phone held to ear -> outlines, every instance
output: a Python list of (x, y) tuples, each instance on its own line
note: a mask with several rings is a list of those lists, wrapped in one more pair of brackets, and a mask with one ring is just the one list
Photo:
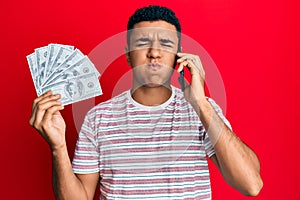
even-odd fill
[[(184, 93), (185, 87), (184, 73), (184, 69), (183, 68), (180, 72), (180, 76), (179, 76), (178, 80), (180, 84), (181, 89)], [(176, 54), (176, 62), (178, 58), (179, 58)]]
[(180, 70), (180, 75), (178, 79), (181, 87), (181, 89), (184, 93), (185, 87), (184, 72), (184, 68), (181, 72)]

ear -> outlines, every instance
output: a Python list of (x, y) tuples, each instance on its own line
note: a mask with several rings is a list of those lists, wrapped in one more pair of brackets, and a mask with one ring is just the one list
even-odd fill
[(131, 65), (131, 63), (129, 54), (130, 54), (128, 46), (125, 46), (124, 49), (126, 57), (127, 62), (130, 67)]

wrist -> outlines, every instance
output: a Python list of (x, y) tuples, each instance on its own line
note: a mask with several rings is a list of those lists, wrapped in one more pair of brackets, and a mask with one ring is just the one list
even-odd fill
[(203, 114), (204, 113), (210, 113), (210, 112), (212, 108), (211, 104), (210, 103), (207, 99), (206, 97), (199, 99), (196, 101), (195, 101), (193, 106), (195, 110), (198, 114), (199, 116)]
[(64, 144), (56, 145), (51, 145), (50, 148), (53, 155), (54, 155), (60, 152), (67, 151), (67, 148), (66, 143), (62, 143)]
[(202, 110), (206, 109), (211, 108), (211, 104), (210, 103), (206, 97), (199, 99), (196, 101), (197, 107), (201, 110)]

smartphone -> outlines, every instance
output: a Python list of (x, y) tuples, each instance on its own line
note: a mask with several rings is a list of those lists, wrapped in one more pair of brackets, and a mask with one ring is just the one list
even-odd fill
[[(180, 84), (181, 90), (184, 91), (185, 90), (185, 86), (184, 73), (184, 67), (181, 72), (180, 70), (180, 75), (178, 79), (178, 80)], [(178, 58), (179, 58), (176, 54), (176, 62)]]

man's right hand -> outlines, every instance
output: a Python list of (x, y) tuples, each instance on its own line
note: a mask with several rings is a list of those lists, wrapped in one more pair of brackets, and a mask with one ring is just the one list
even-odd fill
[(66, 145), (65, 138), (65, 131), (66, 127), (65, 122), (59, 111), (64, 108), (59, 100), (61, 96), (60, 94), (52, 95), (52, 91), (48, 91), (33, 101), (32, 109), (32, 113), (29, 121), (30, 125), (34, 127), (40, 134), (48, 143), (52, 150), (58, 149)]

